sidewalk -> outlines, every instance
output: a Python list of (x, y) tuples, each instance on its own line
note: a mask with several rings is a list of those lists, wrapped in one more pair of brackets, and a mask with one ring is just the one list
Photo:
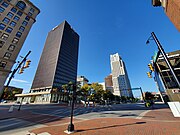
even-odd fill
[[(84, 119), (78, 119), (74, 118), (73, 122), (76, 132), (72, 134), (75, 135), (154, 135), (180, 135), (180, 118), (174, 118), (170, 110), (171, 109), (159, 109), (155, 110), (152, 110), (148, 111), (141, 117), (136, 118), (138, 119), (128, 118), (102, 118), (86, 120)], [(68, 135), (63, 131), (67, 130), (68, 125), (69, 123), (69, 119), (65, 119), (67, 120), (62, 120), (54, 122), (46, 123), (47, 127), (39, 128), (30, 131), (31, 133), (38, 134), (42, 133), (42, 135), (44, 134), (57, 135)]]

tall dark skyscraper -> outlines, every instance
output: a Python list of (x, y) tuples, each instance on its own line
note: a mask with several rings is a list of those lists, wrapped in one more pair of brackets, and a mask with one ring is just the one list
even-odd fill
[(72, 82), (76, 82), (77, 76), (78, 55), (79, 41), (79, 36), (71, 27), (67, 22), (66, 20), (59, 25), (52, 29), (48, 34), (42, 54), (39, 63), (33, 82), (30, 92), (30, 93), (26, 94), (22, 94), (18, 96), (21, 97), (25, 96), (26, 97), (23, 101), (36, 103), (39, 102), (56, 102), (60, 100), (61, 96), (59, 96), (63, 93), (60, 93), (61, 87), (63, 84), (67, 84), (71, 81)]
[(64, 22), (59, 25), (49, 32), (46, 41), (40, 60), (31, 89), (38, 89), (46, 87), (47, 88), (58, 88), (62, 86), (60, 85), (66, 84), (70, 81), (74, 82), (76, 81), (77, 73), (78, 53), (79, 41), (79, 36), (71, 27), (65, 20)]

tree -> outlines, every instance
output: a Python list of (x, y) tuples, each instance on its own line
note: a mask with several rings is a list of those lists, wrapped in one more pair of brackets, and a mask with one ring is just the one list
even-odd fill
[(84, 99), (86, 103), (86, 99), (87, 100), (90, 89), (90, 86), (87, 84), (83, 85), (81, 88), (81, 92), (83, 99), (83, 101)]
[(126, 102), (127, 101), (127, 97), (123, 96), (121, 96), (121, 100), (122, 102)]
[(106, 90), (103, 95), (103, 99), (105, 100), (109, 99), (110, 100), (114, 100), (114, 95), (110, 92), (112, 91)]
[(153, 100), (154, 99), (154, 95), (150, 92), (146, 92), (145, 95), (145, 100)]
[(95, 92), (94, 96), (94, 100), (97, 102), (100, 102), (102, 100), (104, 92), (103, 87), (103, 86), (97, 83), (92, 83), (91, 88), (92, 90), (93, 88)]
[(119, 103), (121, 99), (121, 97), (117, 95), (114, 96), (116, 102), (117, 101)]
[(69, 91), (68, 90), (68, 84), (64, 84), (63, 86), (62, 84), (62, 88), (64, 91), (65, 92)]

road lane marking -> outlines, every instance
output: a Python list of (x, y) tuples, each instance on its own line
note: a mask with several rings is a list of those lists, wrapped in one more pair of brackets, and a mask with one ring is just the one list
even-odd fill
[(146, 114), (147, 113), (151, 111), (152, 110), (148, 110), (144, 112), (143, 112), (137, 117), (135, 118), (138, 119), (142, 119)]

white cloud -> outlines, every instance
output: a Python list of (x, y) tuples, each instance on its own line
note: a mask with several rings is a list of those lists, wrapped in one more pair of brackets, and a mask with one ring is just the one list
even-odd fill
[(13, 82), (16, 82), (27, 83), (29, 84), (30, 82), (24, 80), (16, 79), (12, 79)]

